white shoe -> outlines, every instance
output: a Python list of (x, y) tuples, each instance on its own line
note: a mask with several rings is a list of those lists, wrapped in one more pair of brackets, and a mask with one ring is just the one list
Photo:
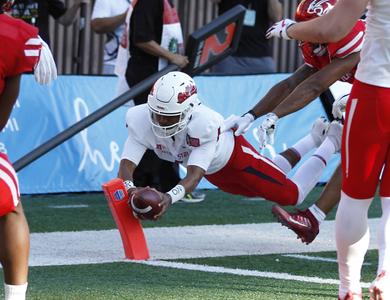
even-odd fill
[(370, 295), (370, 300), (384, 300), (389, 298), (385, 298), (388, 296), (385, 291), (390, 289), (390, 278), (386, 271), (382, 271), (376, 278), (371, 285), (369, 289)]
[(326, 137), (327, 132), (328, 130), (329, 124), (328, 120), (323, 117), (320, 117), (314, 122), (311, 131), (311, 135), (315, 143), (316, 147), (319, 147), (322, 143)]
[(342, 136), (343, 126), (340, 122), (336, 121), (334, 121), (330, 123), (326, 136), (330, 139), (333, 144), (335, 148), (335, 152), (339, 152), (341, 147), (341, 142)]

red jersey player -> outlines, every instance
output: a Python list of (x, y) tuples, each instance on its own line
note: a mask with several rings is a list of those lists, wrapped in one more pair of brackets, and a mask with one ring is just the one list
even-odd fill
[[(25, 72), (34, 70), (36, 80), (40, 83), (48, 83), (56, 77), (56, 68), (50, 51), (45, 43), (39, 38), (37, 29), (20, 20), (15, 19), (3, 13), (12, 6), (14, 1), (0, 0), (0, 128), (0, 132), (5, 126), (19, 93), (21, 74)], [(0, 260), (2, 264), (4, 275), (5, 299), (25, 299), (27, 284), (29, 248), (29, 231), (20, 200), (19, 186), (17, 176), (5, 153), (0, 153)]]
[[(359, 53), (361, 49), (365, 32), (365, 21), (359, 20), (347, 36), (337, 42), (322, 44), (299, 42), (305, 64), (295, 71), (291, 76), (275, 85), (249, 112), (240, 117), (233, 116), (226, 120), (226, 127), (237, 127), (236, 135), (242, 134), (248, 130), (255, 119), (266, 114), (265, 119), (258, 131), (261, 148), (267, 143), (272, 143), (276, 123), (279, 118), (301, 109), (317, 97), (331, 85), (338, 80), (352, 83), (357, 65), (359, 61)], [(341, 169), (339, 166), (316, 203), (308, 209), (294, 213), (289, 213), (277, 205), (273, 209), (274, 214), (278, 217), (279, 221), (294, 231), (306, 243), (312, 242), (319, 232), (319, 225), (324, 219), (326, 215), (339, 201), (341, 185)], [(337, 0), (302, 0), (297, 8), (295, 19), (299, 22), (306, 21), (320, 16), (327, 13), (336, 4)], [(340, 117), (346, 101), (346, 97), (342, 97), (334, 102), (333, 112), (335, 116)]]

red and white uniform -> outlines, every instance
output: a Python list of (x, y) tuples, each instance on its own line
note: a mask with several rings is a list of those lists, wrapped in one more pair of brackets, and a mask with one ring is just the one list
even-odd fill
[[(315, 44), (307, 42), (301, 42), (300, 46), (305, 63), (309, 66), (316, 69), (321, 69), (329, 64), (333, 59), (340, 58), (344, 58), (353, 53), (359, 52), (362, 48), (365, 31), (365, 21), (359, 20), (349, 34), (341, 40), (335, 43), (321, 44)], [(353, 83), (354, 76), (356, 69), (356, 67), (339, 79), (345, 82)]]
[[(38, 61), (41, 47), (41, 43), (38, 37), (38, 32), (36, 28), (20, 20), (11, 17), (0, 13), (0, 94), (4, 92), (6, 78), (18, 75), (28, 71), (32, 71)], [(5, 154), (0, 153), (0, 217), (15, 209), (20, 197), (19, 192), (18, 179), (12, 165)], [(1, 102), (0, 107), (1, 110)]]
[(172, 162), (176, 161), (181, 163), (185, 166), (191, 165), (198, 166), (207, 172), (205, 178), (222, 190), (231, 193), (250, 197), (259, 196), (283, 205), (294, 205), (298, 198), (298, 188), (273, 162), (259, 154), (242, 136), (235, 138), (232, 131), (219, 133), (224, 119), (220, 114), (201, 104), (194, 109), (190, 120), (186, 128), (171, 138), (159, 138), (153, 133), (147, 103), (129, 109), (126, 118), (126, 123), (128, 130), (128, 135), (122, 157), (138, 164), (147, 148), (153, 150), (159, 158)]
[(367, 199), (373, 197), (379, 182), (380, 173), (384, 167), (380, 188), (380, 196), (385, 197), (390, 197), (390, 91), (390, 2), (386, 0), (370, 0), (366, 20), (367, 28), (363, 48), (360, 55), (361, 59), (357, 69), (356, 76), (346, 110), (346, 117), (343, 135), (342, 153), (343, 171), (344, 175), (342, 189), (349, 197), (360, 199)]

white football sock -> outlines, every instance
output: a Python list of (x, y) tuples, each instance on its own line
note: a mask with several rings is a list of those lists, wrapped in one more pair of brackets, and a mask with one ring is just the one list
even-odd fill
[(341, 198), (336, 215), (336, 235), (337, 255), (339, 267), (339, 276), (340, 280), (339, 293), (339, 298), (344, 299), (345, 295), (350, 291), (354, 293), (361, 293), (361, 287), (360, 283), (361, 273), (361, 269), (369, 243), (369, 231), (367, 222), (368, 218), (367, 215), (369, 207), (373, 198), (363, 200), (361, 199), (355, 199), (348, 196), (343, 192), (341, 192)]
[(390, 273), (390, 255), (388, 246), (390, 246), (390, 197), (381, 197), (382, 211), (382, 216), (378, 225), (379, 225), (377, 239), (378, 237), (378, 250), (379, 254), (378, 267), (378, 275), (384, 270)]
[(285, 173), (287, 174), (288, 173), (291, 171), (292, 167), (289, 161), (283, 156), (279, 154), (275, 156), (272, 161)]
[(296, 205), (301, 204), (307, 195), (314, 187), (319, 180), (325, 167), (327, 162), (332, 155), (335, 151), (334, 145), (327, 137), (324, 141), (311, 157), (307, 159), (291, 178), (292, 181), (297, 185), (299, 193), (298, 199)]
[(307, 135), (301, 139), (290, 148), (292, 148), (302, 157), (310, 151), (315, 148), (316, 148), (316, 145), (313, 138), (311, 134), (309, 134)]
[(25, 284), (19, 285), (9, 285), (5, 283), (4, 282), (4, 286), (5, 300), (25, 300), (28, 283), (26, 282)]
[(325, 220), (326, 216), (326, 215), (317, 205), (313, 204), (310, 208), (309, 206), (309, 211), (312, 213), (317, 220), (319, 224)]

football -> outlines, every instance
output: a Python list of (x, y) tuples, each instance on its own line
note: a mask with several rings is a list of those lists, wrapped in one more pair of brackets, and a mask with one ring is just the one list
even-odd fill
[(158, 205), (162, 200), (159, 193), (156, 190), (149, 187), (138, 189), (131, 194), (129, 203), (130, 207), (135, 215), (139, 218), (143, 220), (154, 220), (154, 216), (161, 212), (162, 208)]

